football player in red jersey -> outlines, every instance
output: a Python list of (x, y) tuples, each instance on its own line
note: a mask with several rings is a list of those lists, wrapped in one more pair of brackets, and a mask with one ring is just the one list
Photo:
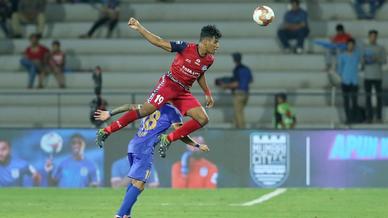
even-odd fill
[(133, 121), (151, 114), (169, 101), (185, 116), (190, 116), (192, 119), (183, 124), (183, 126), (167, 135), (161, 135), (159, 152), (163, 158), (171, 142), (178, 140), (201, 128), (208, 123), (208, 116), (205, 110), (197, 99), (191, 94), (190, 89), (194, 82), (197, 81), (204, 92), (206, 100), (206, 107), (209, 108), (213, 107), (214, 101), (206, 80), (205, 73), (214, 61), (214, 55), (219, 46), (219, 40), (222, 36), (219, 30), (213, 25), (209, 25), (205, 26), (201, 29), (200, 40), (198, 44), (181, 41), (168, 41), (152, 33), (142, 26), (139, 21), (134, 18), (130, 18), (127, 25), (132, 29), (137, 31), (138, 33), (152, 44), (169, 52), (177, 52), (169, 70), (162, 76), (146, 102), (138, 109), (131, 110), (126, 113), (116, 121), (112, 123), (106, 128), (98, 130), (96, 142), (98, 146), (103, 146), (105, 139), (112, 133), (124, 127)]

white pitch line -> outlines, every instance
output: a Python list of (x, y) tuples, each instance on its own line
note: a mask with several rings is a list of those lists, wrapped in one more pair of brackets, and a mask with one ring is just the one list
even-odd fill
[(286, 192), (287, 189), (283, 188), (279, 188), (274, 191), (259, 197), (260, 198), (255, 199), (251, 201), (240, 204), (233, 204), (230, 206), (252, 206), (258, 204), (260, 204), (273, 198), (285, 192)]

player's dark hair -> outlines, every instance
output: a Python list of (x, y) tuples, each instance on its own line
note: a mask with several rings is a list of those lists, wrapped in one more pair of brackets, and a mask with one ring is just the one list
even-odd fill
[(217, 39), (221, 38), (222, 36), (221, 32), (219, 31), (215, 25), (206, 25), (208, 26), (204, 26), (201, 30), (200, 39), (201, 40), (205, 38), (211, 38), (215, 37)]
[(351, 38), (347, 40), (347, 44), (352, 43), (355, 45), (356, 45), (356, 40), (353, 38)]
[(300, 1), (298, 0), (290, 0), (291, 5), (293, 3), (294, 3), (298, 5), (300, 5)]
[(378, 31), (374, 29), (373, 29), (369, 31), (369, 35), (373, 34), (378, 35)]
[(77, 133), (76, 133), (71, 136), (71, 140), (76, 139), (74, 138), (78, 138), (84, 141), (85, 141), (85, 139), (81, 134)]
[(344, 32), (345, 30), (344, 26), (341, 24), (337, 24), (336, 27), (336, 31), (339, 32), (339, 31)]
[(238, 63), (241, 63), (242, 58), (242, 54), (238, 52), (236, 52), (232, 54), (233, 60)]
[(283, 100), (283, 101), (287, 101), (287, 95), (284, 93), (278, 93), (277, 95), (276, 93), (276, 98), (279, 98)]
[(61, 45), (59, 40), (58, 40), (54, 40), (52, 43), (52, 45), (62, 46)]

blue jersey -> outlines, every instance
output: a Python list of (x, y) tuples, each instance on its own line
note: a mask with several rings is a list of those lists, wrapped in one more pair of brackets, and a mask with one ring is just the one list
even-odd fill
[(99, 181), (99, 175), (98, 170), (94, 163), (87, 159), (79, 160), (75, 160), (72, 156), (71, 158), (66, 159), (59, 164), (55, 169), (52, 176), (54, 179), (58, 181), (58, 186), (64, 188), (81, 188), (88, 187), (91, 185), (98, 185)]
[(170, 128), (172, 124), (177, 123), (182, 123), (182, 116), (178, 110), (173, 106), (169, 104), (166, 104), (152, 114), (142, 119), (141, 124), (137, 133), (133, 139), (130, 142), (128, 146), (128, 153), (149, 154), (153, 153), (155, 144), (158, 142), (160, 135)]
[[(116, 161), (112, 164), (111, 174), (111, 178), (117, 178), (121, 179), (128, 176), (129, 171), (131, 166), (130, 165), (127, 156)], [(147, 183), (159, 183), (159, 180), (157, 172), (154, 166), (152, 164), (150, 176), (147, 181)]]
[(19, 186), (23, 186), (24, 177), (27, 176), (31, 176), (31, 172), (29, 164), (26, 161), (11, 157), (10, 158), (7, 163), (3, 164), (0, 164), (0, 187)]

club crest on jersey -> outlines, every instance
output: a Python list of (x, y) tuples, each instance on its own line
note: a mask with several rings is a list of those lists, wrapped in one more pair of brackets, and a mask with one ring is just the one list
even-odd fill
[(13, 169), (11, 169), (11, 175), (13, 179), (18, 179), (20, 177), (20, 173), (19, 169), (15, 168)]
[(208, 69), (206, 65), (203, 65), (202, 67), (202, 71), (206, 71)]
[(252, 180), (259, 186), (264, 187), (277, 187), (283, 184), (287, 178), (289, 173), (289, 135), (286, 133), (252, 133), (250, 136), (250, 172)]

